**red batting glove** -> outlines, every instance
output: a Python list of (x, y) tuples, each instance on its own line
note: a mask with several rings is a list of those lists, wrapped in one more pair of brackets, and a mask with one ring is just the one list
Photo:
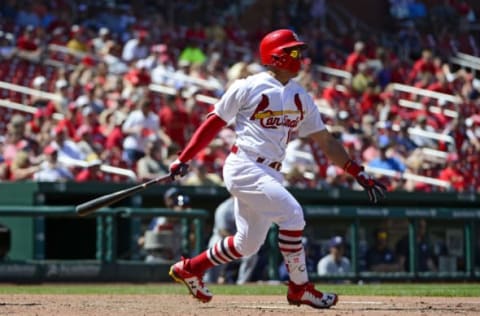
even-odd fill
[(170, 165), (169, 169), (172, 180), (176, 180), (186, 175), (188, 172), (189, 165), (186, 163), (182, 162), (178, 159), (177, 159)]
[(381, 183), (371, 177), (364, 171), (364, 167), (359, 165), (352, 160), (348, 160), (343, 169), (350, 174), (355, 177), (356, 181), (367, 191), (370, 201), (377, 204), (378, 196), (385, 198), (386, 187)]

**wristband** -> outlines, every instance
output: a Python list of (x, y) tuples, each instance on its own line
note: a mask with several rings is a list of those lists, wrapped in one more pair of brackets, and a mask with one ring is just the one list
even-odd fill
[(361, 172), (364, 171), (364, 168), (351, 159), (349, 159), (345, 164), (343, 167), (344, 170), (351, 175), (355, 177)]

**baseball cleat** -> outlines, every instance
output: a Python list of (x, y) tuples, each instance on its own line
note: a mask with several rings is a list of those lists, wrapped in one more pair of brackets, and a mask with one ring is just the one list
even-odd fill
[(204, 284), (202, 280), (204, 278), (200, 275), (197, 275), (188, 271), (185, 267), (189, 259), (183, 259), (171, 266), (169, 273), (170, 276), (177, 282), (185, 284), (193, 297), (204, 303), (209, 302), (213, 296), (209, 290)]
[(338, 299), (338, 295), (331, 293), (323, 293), (315, 289), (313, 283), (309, 282), (302, 285), (297, 285), (290, 281), (288, 289), (287, 298), (289, 304), (298, 306), (302, 305), (308, 305), (314, 308), (322, 309), (329, 308), (337, 303)]

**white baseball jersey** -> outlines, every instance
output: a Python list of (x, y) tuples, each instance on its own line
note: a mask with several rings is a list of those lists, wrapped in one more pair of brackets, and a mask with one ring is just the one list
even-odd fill
[(325, 129), (319, 112), (312, 99), (298, 83), (291, 81), (283, 85), (268, 73), (264, 72), (236, 81), (227, 91), (215, 106), (214, 113), (227, 122), (234, 119), (237, 137), (236, 144), (240, 150), (234, 150), (226, 159), (223, 170), (225, 186), (234, 195), (235, 205), (235, 217), (237, 232), (234, 237), (234, 243), (238, 252), (245, 256), (253, 254), (260, 248), (272, 223), (277, 223), (280, 229), (297, 231), (303, 229), (305, 224), (302, 207), (283, 185), (283, 175), (267, 162), (279, 162), (284, 159), (286, 146), (292, 133), (297, 132), (299, 136), (303, 137), (315, 132)]
[(324, 129), (325, 127), (318, 110), (312, 99), (305, 89), (292, 79), (285, 86), (267, 72), (263, 72), (236, 81), (227, 91), (216, 105), (213, 112), (227, 122), (235, 118), (235, 126), (237, 137), (236, 143), (241, 149), (261, 155), (271, 161), (283, 161), (285, 154), (285, 149), (292, 133), (297, 131), (300, 138)]

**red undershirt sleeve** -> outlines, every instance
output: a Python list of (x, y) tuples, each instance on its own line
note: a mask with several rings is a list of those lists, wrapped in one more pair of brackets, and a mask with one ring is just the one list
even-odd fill
[(204, 148), (211, 142), (218, 133), (227, 123), (221, 118), (215, 114), (210, 114), (204, 122), (200, 126), (195, 132), (185, 148), (181, 153), (178, 159), (182, 162), (188, 162), (194, 157)]

